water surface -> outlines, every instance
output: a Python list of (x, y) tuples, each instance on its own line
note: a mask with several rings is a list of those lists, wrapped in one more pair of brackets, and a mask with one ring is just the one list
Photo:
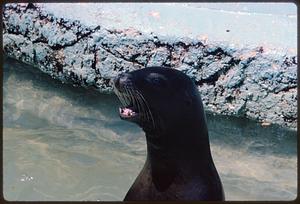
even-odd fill
[[(123, 199), (127, 191), (144, 164), (146, 153), (146, 147), (144, 133), (136, 125), (120, 120), (118, 114), (119, 102), (115, 96), (102, 94), (95, 91), (71, 86), (52, 79), (51, 77), (30, 66), (19, 63), (8, 58), (4, 63), (3, 110), (4, 127), (3, 132), (3, 167), (4, 195), (6, 200), (84, 200), (119, 201)], [(227, 200), (291, 200), (296, 198), (297, 186), (297, 163), (296, 132), (283, 129), (277, 126), (263, 127), (253, 121), (208, 114), (207, 117), (213, 157), (222, 180)]]

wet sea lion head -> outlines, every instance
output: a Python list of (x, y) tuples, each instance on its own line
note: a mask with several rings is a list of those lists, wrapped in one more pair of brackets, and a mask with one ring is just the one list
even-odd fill
[(170, 134), (174, 131), (174, 127), (182, 127), (178, 129), (184, 130), (184, 131), (200, 124), (193, 124), (193, 121), (197, 121), (198, 117), (203, 115), (203, 108), (200, 96), (194, 83), (188, 76), (181, 72), (172, 68), (154, 67), (150, 67), (126, 73), (123, 73), (114, 79), (114, 91), (123, 105), (119, 109), (120, 118), (122, 119), (136, 123), (149, 135), (155, 135)]

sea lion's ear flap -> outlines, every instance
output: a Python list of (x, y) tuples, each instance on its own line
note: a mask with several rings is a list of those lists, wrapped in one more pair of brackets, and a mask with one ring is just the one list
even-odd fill
[(188, 99), (184, 99), (185, 104), (188, 108), (189, 107), (192, 105), (192, 100)]
[(190, 107), (192, 104), (192, 97), (187, 90), (186, 92), (185, 90), (183, 101), (184, 99), (184, 102), (185, 106)]

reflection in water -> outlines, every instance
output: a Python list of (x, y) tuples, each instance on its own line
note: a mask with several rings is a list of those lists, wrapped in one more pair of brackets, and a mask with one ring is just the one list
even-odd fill
[[(146, 150), (144, 134), (136, 125), (120, 120), (118, 114), (119, 102), (115, 96), (99, 94), (98, 92), (81, 88), (75, 88), (57, 81), (33, 68), (9, 59), (4, 64), (3, 110), (4, 114), (3, 148), (4, 164), (4, 195), (6, 199), (11, 200), (122, 200), (144, 163), (146, 154)], [(276, 126), (264, 128), (252, 121), (208, 114), (207, 117), (210, 134), (213, 157), (222, 180), (227, 200), (290, 200), (296, 198), (297, 167), (296, 132), (282, 129)]]

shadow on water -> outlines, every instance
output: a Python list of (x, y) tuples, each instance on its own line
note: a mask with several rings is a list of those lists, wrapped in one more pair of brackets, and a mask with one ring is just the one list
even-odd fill
[[(11, 59), (7, 57), (4, 64), (3, 86), (4, 144), (4, 195), (10, 200), (122, 200), (125, 194), (142, 167), (146, 156), (146, 150), (144, 133), (135, 125), (121, 120), (118, 115), (119, 102), (116, 95), (102, 94), (94, 90), (77, 87), (55, 80), (37, 69)], [(297, 137), (296, 131), (287, 130), (278, 126), (263, 127), (258, 123), (250, 120), (207, 113), (207, 119), (213, 157), (222, 179), (227, 200), (290, 200), (295, 197), (297, 188), (295, 179), (296, 175)]]
[(296, 131), (290, 130), (280, 127), (277, 125), (271, 125), (267, 127), (262, 127), (260, 123), (251, 120), (234, 117), (218, 115), (214, 115), (208, 112), (207, 118), (211, 141), (214, 143), (231, 146), (229, 147), (237, 149), (239, 148), (243, 149), (247, 149), (249, 153), (256, 154), (276, 154), (288, 156), (297, 155), (297, 135)]

